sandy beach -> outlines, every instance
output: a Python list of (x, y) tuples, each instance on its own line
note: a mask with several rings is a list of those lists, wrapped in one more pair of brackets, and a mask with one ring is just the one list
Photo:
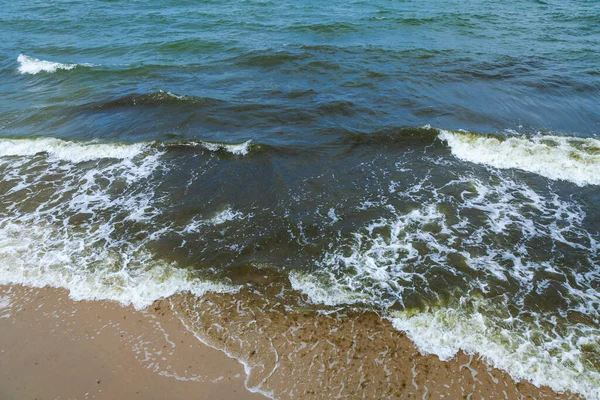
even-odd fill
[[(1, 399), (233, 399), (259, 399), (265, 396), (247, 390), (261, 391), (277, 398), (463, 398), (476, 399), (579, 398), (566, 394), (557, 394), (546, 388), (538, 388), (526, 382), (515, 382), (507, 374), (488, 366), (476, 357), (460, 353), (454, 361), (442, 362), (436, 356), (422, 356), (406, 336), (372, 313), (352, 313), (344, 315), (319, 315), (283, 307), (251, 293), (231, 295), (211, 294), (199, 299), (183, 295), (157, 302), (146, 311), (138, 311), (112, 302), (98, 301), (71, 301), (66, 291), (48, 288), (38, 289), (14, 285), (0, 287), (0, 343), (1, 348), (0, 381)], [(247, 365), (248, 378), (241, 363), (214, 348), (225, 351)]]

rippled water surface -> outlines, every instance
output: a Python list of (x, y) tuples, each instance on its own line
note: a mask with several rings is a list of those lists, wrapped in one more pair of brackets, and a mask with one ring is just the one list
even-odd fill
[(600, 7), (596, 1), (428, 1), (280, 2), (144, 1), (104, 1), (15, 2), (3, 5), (0, 27), (0, 282), (67, 287), (75, 298), (111, 299), (141, 307), (178, 292), (235, 291), (268, 276), (290, 293), (322, 306), (374, 309), (411, 337), (421, 351), (449, 359), (459, 350), (479, 354), (514, 377), (600, 398), (600, 231)]

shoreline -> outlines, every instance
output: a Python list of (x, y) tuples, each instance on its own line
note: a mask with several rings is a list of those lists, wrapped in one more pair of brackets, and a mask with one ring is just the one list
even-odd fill
[(271, 393), (276, 398), (352, 398), (358, 396), (396, 398), (583, 398), (575, 394), (554, 392), (546, 387), (538, 388), (528, 382), (516, 382), (507, 374), (489, 366), (476, 356), (460, 353), (451, 361), (440, 361), (436, 355), (422, 355), (406, 335), (373, 312), (338, 311), (327, 314), (290, 306), (276, 297), (261, 295), (249, 289), (233, 294), (208, 293), (200, 299), (183, 293), (157, 302), (143, 312), (109, 301), (72, 301), (64, 289), (23, 287), (18, 285), (0, 285), (0, 323), (5, 327), (0, 334), (0, 344), (4, 362), (0, 368), (1, 396), (5, 398), (47, 398), (74, 399), (163, 398), (167, 393), (170, 399), (207, 398), (266, 399), (264, 395), (248, 391)]

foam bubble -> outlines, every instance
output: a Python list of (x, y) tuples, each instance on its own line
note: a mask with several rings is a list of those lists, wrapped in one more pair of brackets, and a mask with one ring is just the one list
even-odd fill
[(0, 319), (10, 318), (13, 315), (11, 314), (12, 308), (12, 299), (8, 296), (0, 296)]
[(10, 307), (11, 301), (10, 297), (6, 296), (0, 296), (0, 310)]
[(20, 54), (17, 59), (19, 66), (18, 70), (20, 74), (30, 74), (34, 75), (43, 72), (53, 73), (60, 69), (65, 70), (70, 70), (75, 68), (81, 65), (86, 66), (91, 66), (91, 64), (67, 64), (36, 59), (36, 58), (22, 54)]
[(589, 138), (584, 139), (571, 137), (549, 136), (540, 135), (531, 137), (515, 136), (504, 138), (497, 138), (464, 132), (453, 132), (445, 130), (440, 130), (439, 138), (445, 141), (450, 147), (453, 155), (462, 160), (504, 169), (513, 168), (535, 173), (553, 180), (563, 180), (575, 183), (579, 186), (592, 185), (600, 185), (600, 140)]

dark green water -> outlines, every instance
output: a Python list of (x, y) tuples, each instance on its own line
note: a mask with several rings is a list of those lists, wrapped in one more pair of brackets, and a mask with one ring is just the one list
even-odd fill
[(67, 287), (75, 298), (112, 299), (140, 307), (180, 291), (234, 290), (263, 274), (274, 276), (315, 303), (376, 309), (409, 334), (421, 350), (450, 359), (459, 349), (480, 354), (518, 379), (600, 397), (600, 255), (600, 139), (600, 6), (594, 1), (418, 1), (294, 2), (242, 1), (230, 2), (163, 1), (122, 3), (106, 1), (17, 2), (3, 5), (0, 26), (0, 282)]

